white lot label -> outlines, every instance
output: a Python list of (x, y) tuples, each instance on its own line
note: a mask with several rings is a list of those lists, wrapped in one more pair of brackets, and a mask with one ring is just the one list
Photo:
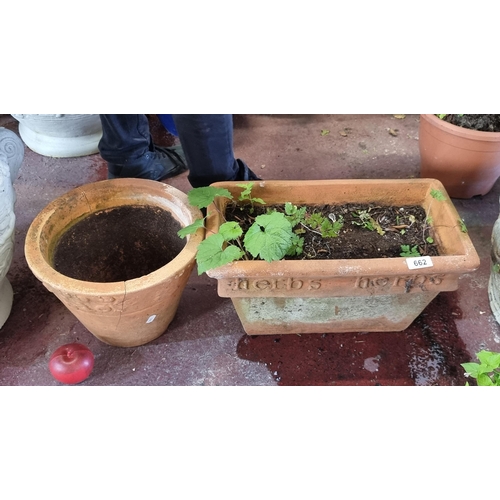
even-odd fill
[(417, 269), (422, 268), (433, 267), (433, 264), (431, 258), (427, 256), (423, 257), (414, 257), (408, 258), (406, 259), (407, 265), (409, 269)]
[(156, 315), (153, 315), (149, 317), (146, 322), (148, 324), (154, 321), (156, 317)]

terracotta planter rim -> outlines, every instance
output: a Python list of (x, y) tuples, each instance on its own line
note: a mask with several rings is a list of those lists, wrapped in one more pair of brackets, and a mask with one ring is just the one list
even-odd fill
[[(267, 262), (259, 260), (249, 261), (239, 261), (228, 264), (215, 269), (208, 270), (206, 274), (213, 278), (231, 277), (264, 276), (280, 277), (290, 273), (296, 276), (311, 276), (320, 277), (326, 274), (333, 276), (340, 276), (357, 274), (361, 275), (380, 276), (393, 273), (406, 274), (436, 274), (435, 268), (424, 268), (417, 271), (409, 269), (405, 257), (398, 257), (394, 258), (350, 259), (285, 260), (272, 262)], [(475, 254), (467, 252), (462, 255), (443, 256), (431, 257), (433, 264), (439, 264), (439, 273), (456, 274), (461, 275), (467, 272), (471, 272), (477, 269), (479, 265), (479, 261), (470, 257)]]
[[(410, 271), (405, 257), (364, 259), (324, 259), (300, 260), (284, 259), (279, 261), (269, 262), (261, 260), (237, 261), (207, 271), (207, 275), (215, 279), (252, 276), (269, 276), (278, 277), (292, 274), (296, 276), (312, 275), (321, 276), (326, 273), (336, 276), (341, 276), (349, 274), (370, 275), (375, 276), (389, 273), (432, 274), (438, 272), (442, 272), (459, 275), (476, 270), (480, 266), (479, 258), (467, 234), (460, 233), (460, 244), (461, 250), (453, 253), (432, 257), (433, 267)], [(441, 182), (435, 179), (417, 178), (419, 179), (335, 179), (302, 181), (298, 180), (268, 180), (258, 182), (258, 188), (266, 189), (266, 184), (283, 193), (283, 201), (288, 195), (288, 191), (295, 186), (302, 186), (306, 183), (313, 189), (317, 186), (329, 185), (350, 188), (354, 187), (358, 188), (375, 183), (380, 186), (393, 186), (416, 185), (429, 190), (437, 189), (447, 193)], [(218, 230), (219, 214), (211, 205), (208, 209), (209, 215), (207, 222), (207, 233)], [(220, 182), (213, 185), (227, 188), (238, 183), (236, 182)], [(455, 219), (460, 219), (450, 199), (450, 206), (454, 213)], [(257, 196), (266, 197), (262, 192), (258, 192)], [(288, 200), (294, 203), (301, 203), (296, 200)]]
[(124, 289), (128, 293), (138, 291), (149, 287), (152, 283), (174, 274), (179, 268), (183, 261), (187, 261), (195, 257), (199, 243), (203, 240), (204, 234), (203, 229), (199, 230), (194, 234), (189, 236), (184, 247), (178, 255), (164, 266), (147, 275), (130, 280), (114, 282), (98, 282), (78, 280), (62, 274), (52, 267), (42, 253), (38, 244), (43, 229), (50, 218), (58, 211), (64, 209), (64, 200), (71, 195), (91, 186), (98, 189), (110, 183), (128, 185), (132, 184), (145, 193), (152, 193), (161, 189), (183, 201), (187, 216), (192, 219), (189, 224), (198, 218), (202, 218), (201, 212), (196, 208), (189, 205), (186, 194), (170, 185), (146, 179), (114, 179), (100, 181), (75, 188), (49, 203), (35, 218), (30, 226), (26, 237), (25, 252), (26, 259), (34, 274), (42, 281), (53, 287), (69, 289), (77, 289), (83, 292), (87, 289), (99, 289), (99, 293), (103, 295), (114, 295), (123, 293)]
[(430, 122), (439, 129), (453, 135), (464, 138), (476, 141), (493, 142), (498, 142), (500, 139), (500, 132), (480, 131), (469, 129), (452, 124), (442, 120), (433, 114), (421, 114), (420, 118)]

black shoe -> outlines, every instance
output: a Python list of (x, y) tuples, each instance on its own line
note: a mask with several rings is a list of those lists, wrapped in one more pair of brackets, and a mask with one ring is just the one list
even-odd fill
[(263, 180), (255, 174), (246, 164), (245, 162), (240, 159), (237, 159), (238, 167), (239, 165), (239, 170), (238, 175), (236, 180), (245, 181), (252, 181)]
[(127, 161), (123, 164), (116, 164), (108, 163), (108, 179), (119, 178), (142, 178), (160, 181), (169, 178), (176, 176), (186, 171), (188, 168), (185, 161), (185, 157), (181, 146), (166, 147), (154, 146), (154, 150), (146, 153), (137, 160)]

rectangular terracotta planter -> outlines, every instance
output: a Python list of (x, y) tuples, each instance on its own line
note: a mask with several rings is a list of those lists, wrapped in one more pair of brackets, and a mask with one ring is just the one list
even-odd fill
[[(294, 204), (319, 204), (372, 203), (384, 205), (420, 205), (430, 212), (435, 233), (434, 237), (441, 255), (432, 259), (432, 267), (410, 269), (406, 258), (357, 259), (349, 260), (284, 260), (267, 263), (259, 260), (234, 262), (206, 272), (209, 276), (218, 280), (218, 295), (231, 299), (246, 332), (252, 335), (267, 334), (390, 331), (401, 331), (408, 327), (439, 292), (457, 290), (459, 276), (479, 268), (480, 260), (467, 233), (461, 231), (458, 213), (450, 200), (438, 201), (431, 197), (430, 190), (437, 189), (446, 195), (446, 190), (439, 181), (431, 179), (410, 179), (406, 180), (325, 180), (303, 181), (259, 181), (254, 184), (252, 196), (264, 199), (267, 204), (290, 202)], [(217, 231), (223, 221), (220, 214), (229, 200), (225, 198), (219, 198), (208, 209), (207, 235)], [(241, 191), (236, 182), (221, 182), (213, 185), (228, 189), (236, 199)]]

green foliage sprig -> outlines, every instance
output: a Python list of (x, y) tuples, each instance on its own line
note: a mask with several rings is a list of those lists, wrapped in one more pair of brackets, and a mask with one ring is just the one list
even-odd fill
[(385, 232), (377, 221), (370, 215), (369, 210), (359, 210), (352, 213), (353, 217), (358, 218), (360, 222), (354, 221), (352, 223), (361, 226), (371, 231), (377, 231), (382, 237), (385, 233)]
[[(461, 364), (467, 374), (465, 375), (477, 380), (477, 386), (500, 386), (500, 353), (482, 350), (476, 355), (480, 362), (481, 363), (475, 363), (473, 362)], [(467, 381), (466, 386), (470, 385)]]
[[(343, 217), (329, 219), (319, 214), (307, 215), (307, 207), (299, 208), (288, 201), (284, 206), (284, 212), (274, 209), (269, 209), (268, 213), (257, 216), (248, 230), (243, 235), (243, 230), (237, 222), (225, 222), (221, 224), (218, 233), (207, 236), (199, 245), (196, 258), (199, 274), (234, 261), (247, 258), (247, 255), (270, 262), (282, 259), (286, 256), (300, 256), (303, 252), (304, 239), (300, 235), (305, 231), (304, 227), (318, 232), (325, 238), (337, 237), (343, 224)], [(200, 188), (194, 188), (188, 194), (189, 203), (201, 209), (208, 207), (216, 198), (221, 196), (232, 200), (233, 196), (228, 190), (209, 186)], [(252, 196), (252, 188), (254, 183), (237, 184), (242, 190), (237, 201), (248, 202), (253, 206), (249, 210), (253, 213), (254, 203), (265, 204), (263, 199)], [(205, 226), (206, 217), (196, 221), (192, 224), (180, 230), (177, 234), (182, 238), (194, 233), (198, 229)]]
[(421, 255), (419, 251), (417, 246), (410, 247), (410, 245), (401, 245), (401, 251), (400, 256), (403, 257), (420, 257)]

